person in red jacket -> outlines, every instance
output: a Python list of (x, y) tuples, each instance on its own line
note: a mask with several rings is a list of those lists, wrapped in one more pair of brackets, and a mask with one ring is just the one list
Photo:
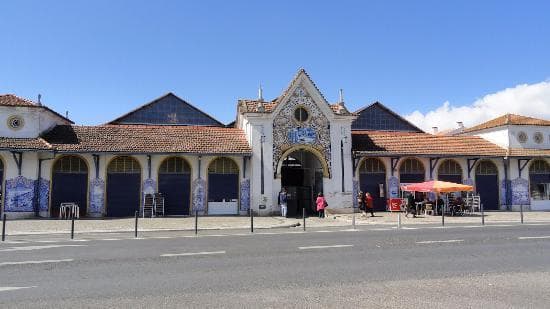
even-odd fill
[(323, 193), (319, 192), (316, 201), (316, 209), (319, 215), (319, 218), (323, 218), (325, 217), (324, 212), (325, 209), (328, 205), (325, 198), (324, 199)]
[(371, 215), (371, 217), (373, 217), (375, 216), (373, 212), (373, 199), (369, 192), (368, 191), (365, 195), (365, 205), (366, 211), (370, 211)]

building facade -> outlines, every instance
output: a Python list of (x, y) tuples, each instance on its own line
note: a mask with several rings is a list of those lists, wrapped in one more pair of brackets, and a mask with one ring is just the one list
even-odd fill
[(550, 210), (550, 121), (515, 115), (505, 115), (474, 127), (455, 130), (452, 135), (430, 134), (424, 132), (378, 102), (354, 112), (348, 111), (342, 99), (334, 105), (328, 102), (305, 71), (300, 69), (287, 88), (276, 99), (265, 101), (260, 91), (258, 99), (238, 100), (236, 121), (227, 126), (170, 92), (104, 125), (80, 126), (45, 106), (13, 95), (0, 95), (0, 182), (2, 186), (1, 211), (12, 217), (57, 217), (62, 202), (78, 203), (82, 217), (130, 217), (142, 207), (145, 194), (161, 192), (165, 198), (165, 215), (189, 215), (195, 212), (212, 215), (245, 215), (251, 210), (260, 215), (279, 214), (278, 194), (284, 186), (289, 192), (289, 216), (315, 212), (313, 205), (317, 193), (322, 192), (332, 208), (354, 207), (357, 191), (372, 192), (377, 210), (385, 210), (386, 198), (399, 196), (399, 184), (437, 179), (474, 185), (487, 210), (515, 210), (521, 205), (533, 210)]

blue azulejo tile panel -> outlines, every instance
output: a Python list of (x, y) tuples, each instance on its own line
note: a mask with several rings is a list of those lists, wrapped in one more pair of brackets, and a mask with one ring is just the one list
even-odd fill
[(206, 183), (204, 179), (200, 178), (193, 181), (193, 186), (192, 184), (193, 192), (193, 203), (192, 207), (193, 212), (196, 211), (202, 212), (205, 211), (205, 189)]
[(35, 181), (31, 179), (26, 178), (23, 176), (19, 176), (12, 179), (6, 180), (5, 187), (5, 191), (4, 208), (5, 212), (30, 212), (34, 211), (33, 204), (34, 195), (35, 187)]
[(250, 180), (248, 179), (243, 179), (240, 186), (241, 190), (240, 203), (241, 211), (248, 211), (250, 208)]
[(39, 210), (45, 212), (49, 211), (49, 197), (50, 185), (50, 181), (42, 178), (40, 178), (39, 184), (38, 189), (39, 187)]
[(512, 204), (515, 205), (530, 205), (529, 183), (528, 180), (521, 178), (517, 178), (511, 181), (512, 200)]
[(355, 179), (353, 181), (353, 201), (353, 206), (354, 208), (358, 208), (359, 207), (357, 199), (358, 194), (359, 190), (359, 181)]
[(105, 190), (105, 181), (99, 178), (96, 178), (90, 181), (89, 188), (89, 206), (88, 213), (103, 213), (104, 208)]
[(399, 197), (399, 179), (395, 176), (390, 176), (388, 179), (389, 195), (391, 198), (395, 198)]

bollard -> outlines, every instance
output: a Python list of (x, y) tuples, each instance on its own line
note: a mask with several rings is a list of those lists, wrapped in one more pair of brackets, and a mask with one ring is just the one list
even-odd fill
[(355, 214), (355, 208), (354, 210), (352, 220), (352, 225), (353, 229), (356, 229), (356, 225)]
[(2, 223), (2, 241), (5, 241), (5, 237), (6, 223), (6, 214), (3, 214)]
[(71, 221), (71, 239), (74, 239), (74, 216), (72, 216)]
[(442, 206), (442, 214), (441, 212), (442, 220), (442, 226), (446, 225), (445, 224), (445, 219), (444, 206)]
[(250, 215), (251, 233), (255, 232), (254, 231), (254, 229), (253, 218), (254, 218), (253, 211), (254, 210), (250, 209)]
[(135, 238), (139, 237), (138, 236), (138, 219), (139, 215), (138, 211), (135, 211)]
[(523, 207), (522, 203), (521, 205), (520, 203), (520, 210), (521, 224), (525, 223), (524, 222)]
[(198, 210), (196, 210), (195, 213), (195, 235), (199, 234), (198, 233)]
[(482, 203), (480, 205), (481, 217), (482, 221), (482, 225), (486, 224), (485, 223), (484, 212), (484, 207)]
[(400, 211), (396, 212), (398, 213), (398, 223), (397, 227), (398, 229), (401, 228), (401, 213)]
[(306, 231), (306, 210), (307, 209), (303, 208), (303, 231)]

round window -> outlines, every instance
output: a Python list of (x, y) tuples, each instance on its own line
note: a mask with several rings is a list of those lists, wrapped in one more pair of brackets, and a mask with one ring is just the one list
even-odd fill
[(8, 127), (14, 130), (17, 130), (23, 127), (24, 123), (24, 121), (22, 117), (15, 115), (14, 116), (10, 116), (7, 120), (7, 123)]
[(308, 117), (309, 117), (308, 113), (306, 109), (302, 107), (299, 107), (295, 110), (294, 115), (295, 119), (299, 122), (303, 122), (307, 121)]
[(536, 132), (533, 136), (534, 141), (539, 144), (542, 143), (544, 138), (542, 133), (540, 132)]
[(528, 138), (526, 133), (522, 131), (518, 133), (518, 139), (520, 143), (524, 143), (526, 142)]

